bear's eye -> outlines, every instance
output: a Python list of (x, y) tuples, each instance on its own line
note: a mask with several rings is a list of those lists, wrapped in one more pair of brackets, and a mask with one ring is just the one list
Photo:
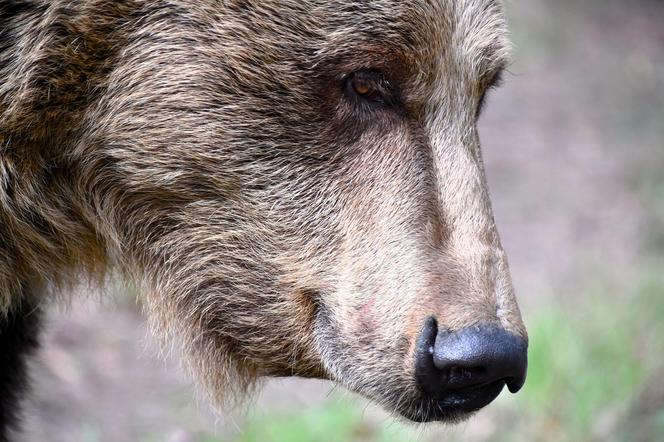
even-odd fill
[(387, 102), (388, 84), (378, 72), (370, 71), (357, 71), (348, 76), (346, 80), (346, 87), (347, 93), (351, 96), (371, 103), (382, 104)]
[(485, 106), (486, 98), (488, 94), (491, 90), (495, 89), (501, 86), (503, 82), (503, 75), (505, 68), (501, 67), (494, 73), (486, 83), (484, 90), (480, 98), (477, 106), (476, 115), (476, 119), (480, 119), (479, 118)]

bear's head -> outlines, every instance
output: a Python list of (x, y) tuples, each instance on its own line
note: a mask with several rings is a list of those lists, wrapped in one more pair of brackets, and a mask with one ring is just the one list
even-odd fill
[(490, 0), (347, 1), (327, 0), (234, 0), (145, 9), (133, 26), (125, 25), (126, 40), (106, 74), (103, 87), (87, 115), (85, 131), (68, 156), (76, 165), (84, 215), (100, 234), (113, 261), (144, 284), (148, 315), (155, 329), (181, 346), (189, 368), (216, 400), (242, 393), (260, 377), (292, 375), (330, 379), (415, 421), (459, 420), (493, 400), (505, 385), (516, 392), (525, 379), (527, 336), (514, 295), (506, 258), (493, 219), (476, 126), (483, 98), (508, 63), (506, 28), (501, 2)]

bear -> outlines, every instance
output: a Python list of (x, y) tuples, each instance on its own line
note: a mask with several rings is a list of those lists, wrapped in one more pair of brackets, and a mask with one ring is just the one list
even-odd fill
[(491, 402), (505, 386), (514, 393), (525, 383), (528, 338), (514, 294), (506, 256), (494, 222), (476, 124), (487, 92), (498, 83), (511, 58), (504, 8), (500, 0), (196, 0), (1, 0), (0, 17), (0, 439), (15, 431), (28, 382), (27, 361), (38, 346), (40, 312), (82, 280), (102, 282), (113, 273), (139, 286), (150, 329), (178, 353), (187, 371), (214, 404), (222, 408), (247, 396), (266, 377), (293, 376), (328, 379), (379, 404), (399, 417), (418, 422), (459, 422)]

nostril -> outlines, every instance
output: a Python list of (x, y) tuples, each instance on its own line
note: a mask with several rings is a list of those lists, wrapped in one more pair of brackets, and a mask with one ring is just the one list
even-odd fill
[(469, 368), (456, 366), (452, 366), (449, 370), (448, 379), (448, 384), (470, 382), (481, 377), (485, 376), (487, 370), (483, 367), (471, 367)]

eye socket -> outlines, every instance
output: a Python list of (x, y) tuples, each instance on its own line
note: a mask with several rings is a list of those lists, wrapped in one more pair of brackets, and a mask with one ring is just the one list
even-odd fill
[(346, 78), (346, 87), (347, 91), (350, 95), (369, 102), (382, 104), (386, 102), (386, 82), (379, 73), (371, 71), (357, 71)]

